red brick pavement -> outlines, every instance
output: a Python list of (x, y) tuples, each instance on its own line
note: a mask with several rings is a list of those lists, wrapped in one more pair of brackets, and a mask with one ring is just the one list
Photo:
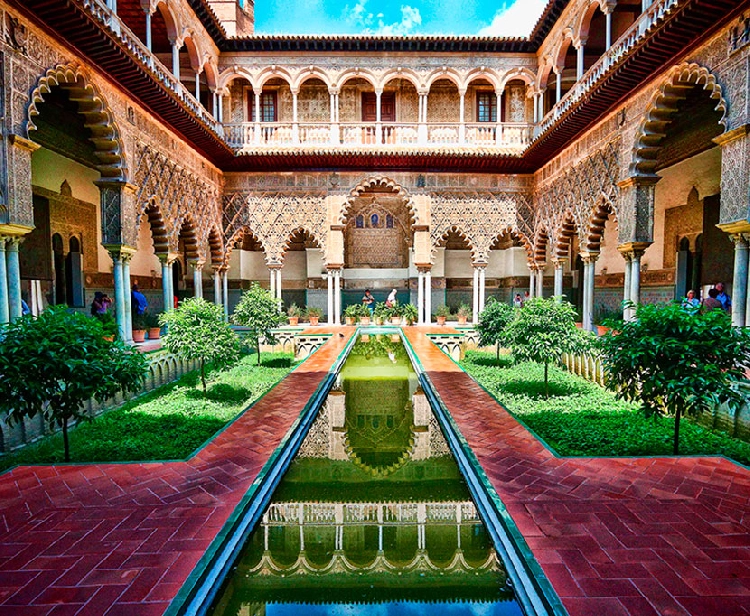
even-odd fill
[(280, 443), (352, 334), (354, 328), (339, 328), (344, 337), (336, 336), (196, 455), (186, 462), (20, 467), (0, 476), (0, 615), (72, 614), (98, 616), (162, 614), (272, 453)]
[(406, 327), (405, 332), (440, 395), (571, 616), (616, 616), (628, 614), (643, 616), (724, 616), (750, 614), (750, 471), (723, 458), (622, 458), (618, 459), (556, 458), (420, 332)]

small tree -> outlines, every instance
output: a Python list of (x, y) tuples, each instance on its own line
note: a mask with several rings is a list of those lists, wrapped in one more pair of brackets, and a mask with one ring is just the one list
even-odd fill
[(284, 315), (280, 312), (277, 300), (272, 296), (270, 292), (260, 287), (257, 283), (253, 283), (248, 291), (244, 292), (233, 314), (234, 323), (249, 328), (249, 336), (254, 343), (257, 351), (257, 364), (261, 364), (260, 347), (260, 339), (264, 338), (269, 344), (274, 344), (276, 340), (271, 329), (277, 327), (285, 321)]
[(503, 336), (507, 327), (516, 317), (516, 310), (508, 304), (498, 302), (494, 297), (490, 297), (487, 302), (484, 310), (480, 313), (477, 328), (480, 335), (479, 345), (484, 346), (496, 345), (496, 360), (499, 365), (499, 353), (500, 347), (504, 342)]
[(9, 420), (15, 422), (41, 414), (49, 425), (61, 427), (63, 436), (65, 461), (71, 461), (67, 426), (70, 420), (90, 420), (83, 410), (86, 402), (92, 398), (101, 403), (117, 393), (136, 390), (142, 383), (146, 370), (146, 359), (119, 340), (105, 340), (106, 332), (100, 320), (81, 313), (70, 311), (64, 306), (52, 306), (37, 317), (24, 316), (0, 328), (0, 410), (8, 413)]
[(550, 362), (559, 362), (563, 354), (582, 352), (590, 346), (591, 335), (578, 329), (575, 324), (576, 312), (568, 302), (559, 302), (554, 298), (535, 298), (526, 302), (523, 309), (518, 312), (518, 317), (506, 328), (504, 337), (512, 349), (516, 358), (544, 364), (545, 396), (549, 399), (548, 367)]
[(674, 455), (679, 454), (679, 437), (680, 419), (682, 415), (696, 415), (726, 402), (732, 408), (737, 408), (744, 401), (735, 384), (744, 379), (744, 372), (750, 365), (750, 333), (745, 328), (732, 328), (730, 316), (724, 311), (716, 310), (700, 313), (685, 310), (678, 304), (664, 306), (644, 305), (638, 306), (635, 320), (624, 322), (620, 320), (606, 322), (613, 330), (598, 340), (603, 351), (606, 370), (606, 384), (619, 398), (639, 401), (647, 415), (668, 414), (675, 417), (674, 442)]
[(197, 360), (200, 364), (201, 381), (204, 393), (206, 392), (206, 365), (211, 364), (219, 368), (223, 367), (235, 361), (239, 355), (239, 339), (228, 324), (224, 322), (224, 316), (222, 307), (206, 301), (202, 298), (188, 298), (178, 308), (164, 313), (160, 317), (160, 323), (167, 326), (167, 334), (163, 340), (164, 346), (171, 352), (188, 360)]

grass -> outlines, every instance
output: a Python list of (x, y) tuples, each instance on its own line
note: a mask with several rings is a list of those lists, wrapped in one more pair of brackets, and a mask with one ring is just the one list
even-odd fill
[[(561, 456), (655, 456), (672, 455), (674, 420), (668, 417), (646, 417), (637, 405), (619, 400), (610, 392), (575, 375), (550, 365), (550, 399), (544, 397), (543, 366), (531, 363), (514, 364), (512, 357), (501, 356), (501, 367), (496, 366), (495, 354), (469, 350), (460, 365), (475, 379)], [(685, 420), (680, 426), (680, 451), (682, 455), (724, 455), (746, 465), (750, 465), (750, 443), (733, 438), (724, 432), (709, 429)]]
[[(293, 357), (287, 354), (263, 354), (261, 367), (255, 366), (256, 355), (244, 356), (232, 369), (213, 374), (206, 394), (198, 387), (199, 375), (194, 372), (186, 375), (174, 383), (163, 386), (77, 427), (70, 432), (72, 462), (116, 462), (173, 459), (185, 458), (289, 373), (293, 366)], [(58, 463), (64, 461), (62, 435), (56, 434), (0, 459), (0, 471), (19, 464), (39, 464)]]

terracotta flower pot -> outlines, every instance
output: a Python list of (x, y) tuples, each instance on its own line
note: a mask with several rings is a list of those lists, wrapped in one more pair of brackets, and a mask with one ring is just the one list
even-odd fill
[(355, 317), (345, 317), (345, 319), (346, 325), (351, 326), (355, 325), (355, 321), (356, 321)]
[(299, 322), (299, 317), (290, 317), (292, 316), (288, 317), (290, 327), (291, 326), (297, 326)]
[(401, 323), (401, 317), (397, 317), (393, 316), (395, 317), (391, 317), (391, 324), (394, 325), (400, 325)]
[(145, 340), (146, 330), (137, 330), (133, 329), (132, 332), (133, 342), (138, 343), (143, 343)]
[(442, 316), (438, 316), (436, 317), (437, 321), (437, 324), (440, 326), (444, 326), (446, 322), (446, 318), (448, 317)]
[(458, 324), (461, 325), (466, 325), (467, 323), (467, 317), (465, 316), (458, 316)]
[(160, 339), (160, 328), (158, 327), (153, 327), (148, 329), (148, 336), (149, 340), (156, 340)]
[(364, 326), (369, 326), (370, 324), (370, 317), (360, 317), (360, 324)]
[(313, 316), (309, 317), (310, 326), (318, 326), (319, 324), (319, 317), (315, 316)]

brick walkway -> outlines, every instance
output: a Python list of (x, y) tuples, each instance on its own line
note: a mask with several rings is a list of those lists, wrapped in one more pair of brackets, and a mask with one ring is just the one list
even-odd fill
[[(446, 333), (448, 328), (406, 328), (407, 335), (443, 399), (571, 615), (617, 616), (623, 614), (672, 616), (681, 614), (724, 616), (750, 613), (750, 471), (719, 458), (651, 459), (557, 459), (422, 335), (428, 331)], [(350, 328), (334, 338), (189, 462), (20, 468), (0, 476), (0, 614), (89, 614), (98, 616), (162, 614), (274, 449), (278, 446), (348, 339)]]
[(340, 328), (345, 337), (336, 336), (188, 462), (31, 467), (21, 467), (0, 476), (0, 615), (28, 616), (73, 614), (99, 616), (162, 614), (269, 457), (278, 446), (344, 346), (354, 328)]
[(642, 616), (724, 616), (750, 614), (750, 471), (722, 458), (557, 459), (485, 392), (421, 334), (408, 327), (405, 332), (440, 395), (571, 616), (618, 616), (628, 614)]

